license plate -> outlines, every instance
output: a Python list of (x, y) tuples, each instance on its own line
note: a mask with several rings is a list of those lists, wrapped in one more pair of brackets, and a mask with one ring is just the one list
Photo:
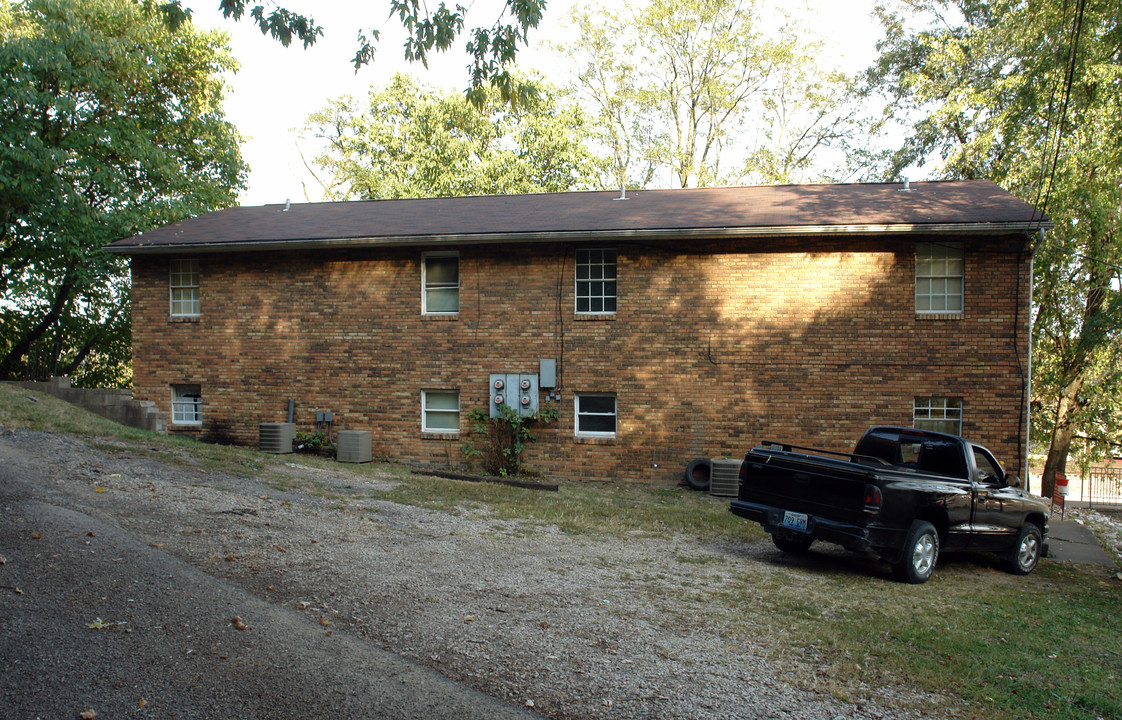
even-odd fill
[(808, 517), (806, 514), (793, 512), (785, 510), (782, 525), (785, 527), (801, 530), (807, 530)]

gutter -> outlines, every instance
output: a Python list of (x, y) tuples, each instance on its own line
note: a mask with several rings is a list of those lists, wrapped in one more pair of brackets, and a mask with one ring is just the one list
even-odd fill
[(123, 245), (111, 244), (102, 250), (117, 255), (143, 255), (180, 254), (188, 251), (231, 252), (456, 245), (548, 243), (553, 242), (599, 242), (636, 240), (705, 239), (808, 236), (903, 234), (986, 235), (1034, 232), (1053, 229), (1052, 222), (1028, 222), (911, 224), (867, 224), (806, 226), (750, 227), (548, 231), (519, 233), (479, 233), (427, 235), (369, 236), (342, 238), (234, 241), (228, 242), (157, 242), (145, 245), (142, 236), (138, 243)]

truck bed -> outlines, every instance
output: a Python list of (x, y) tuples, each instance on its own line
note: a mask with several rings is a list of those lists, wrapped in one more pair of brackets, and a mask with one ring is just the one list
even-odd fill
[(761, 448), (757, 448), (747, 453), (745, 460), (748, 482), (752, 482), (751, 497), (753, 502), (780, 507), (812, 515), (821, 515), (845, 522), (860, 523), (863, 518), (865, 489), (874, 470), (867, 465), (846, 459)]

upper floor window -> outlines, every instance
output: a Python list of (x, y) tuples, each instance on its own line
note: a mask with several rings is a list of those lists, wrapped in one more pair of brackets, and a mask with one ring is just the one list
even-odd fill
[(585, 437), (593, 437), (612, 438), (616, 437), (617, 421), (617, 410), (616, 397), (610, 394), (590, 393), (578, 393), (575, 397), (575, 435)]
[(962, 399), (945, 397), (916, 397), (914, 401), (913, 424), (915, 428), (956, 435), (961, 435), (962, 425)]
[(201, 425), (201, 406), (202, 402), (200, 385), (172, 385), (172, 423), (182, 425)]
[(575, 284), (576, 313), (581, 314), (615, 314), (617, 307), (617, 290), (616, 286), (617, 270), (617, 251), (613, 249), (581, 249), (576, 251), (575, 272)]
[(962, 313), (964, 306), (964, 256), (962, 243), (918, 243), (916, 249), (916, 312), (922, 314), (951, 313)]
[(422, 390), (422, 431), (434, 433), (458, 433), (460, 424), (460, 413), (459, 394), (458, 390)]
[(455, 314), (459, 312), (459, 255), (454, 252), (436, 252), (422, 254), (422, 283), (423, 287), (422, 310), (423, 314)]
[(195, 259), (176, 259), (170, 261), (170, 313), (172, 317), (199, 317), (201, 308), (199, 286), (199, 261)]

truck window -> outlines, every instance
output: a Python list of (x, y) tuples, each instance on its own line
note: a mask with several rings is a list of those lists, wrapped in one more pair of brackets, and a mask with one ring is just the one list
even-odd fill
[(895, 465), (916, 468), (923, 471), (967, 480), (967, 469), (962, 447), (956, 440), (933, 437), (920, 433), (904, 433), (888, 428), (878, 428), (867, 433), (859, 442), (855, 450), (856, 454), (880, 458)]
[(1004, 475), (1004, 471), (997, 462), (985, 449), (978, 446), (971, 446), (972, 451), (977, 474), (976, 480), (981, 483), (992, 485), (999, 485), (1003, 481)]
[(921, 469), (928, 472), (960, 478), (966, 478), (966, 470), (961, 448), (956, 442), (948, 440), (928, 438), (923, 443), (921, 459), (919, 465)]
[(900, 459), (897, 464), (902, 464), (917, 467), (919, 466), (922, 447), (922, 443), (918, 441), (909, 441), (901, 438), (899, 445), (899, 455)]

